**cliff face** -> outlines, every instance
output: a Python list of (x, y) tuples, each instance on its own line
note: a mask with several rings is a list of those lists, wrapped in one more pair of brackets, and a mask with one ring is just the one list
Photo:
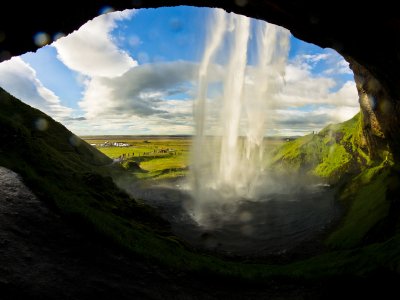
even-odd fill
[(382, 146), (389, 145), (396, 156), (400, 151), (400, 107), (400, 18), (394, 1), (382, 1), (367, 5), (348, 5), (348, 1), (340, 0), (332, 2), (312, 0), (237, 0), (233, 1), (191, 0), (123, 0), (95, 1), (97, 0), (58, 2), (48, 3), (42, 0), (31, 2), (10, 1), (3, 3), (0, 15), (0, 61), (8, 58), (12, 55), (18, 55), (38, 48), (33, 42), (33, 36), (40, 31), (53, 35), (60, 32), (68, 34), (96, 16), (101, 8), (107, 5), (119, 10), (130, 8), (138, 8), (183, 5), (218, 7), (255, 18), (262, 19), (288, 28), (296, 37), (323, 47), (333, 48), (343, 55), (350, 63), (354, 72), (360, 97), (360, 102), (364, 117), (364, 133), (372, 156), (377, 156)]
[(363, 118), (363, 125), (362, 129), (370, 155), (374, 158), (378, 158), (386, 149), (392, 149), (393, 154), (396, 156), (400, 148), (398, 138), (399, 132), (399, 108), (398, 101), (390, 94), (390, 90), (384, 87), (380, 81), (373, 76), (366, 68), (349, 58), (350, 66), (354, 73), (354, 76), (359, 96), (359, 101)]

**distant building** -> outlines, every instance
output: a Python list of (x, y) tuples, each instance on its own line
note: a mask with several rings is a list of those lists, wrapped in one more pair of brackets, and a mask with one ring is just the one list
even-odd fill
[(131, 145), (131, 144), (123, 142), (111, 142), (108, 141), (104, 142), (105, 143), (98, 145), (101, 147), (130, 147)]

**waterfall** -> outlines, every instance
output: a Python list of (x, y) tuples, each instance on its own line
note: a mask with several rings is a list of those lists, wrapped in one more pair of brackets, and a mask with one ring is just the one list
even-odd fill
[[(221, 10), (214, 10), (210, 23), (209, 34), (199, 68), (198, 90), (194, 108), (195, 122), (195, 133), (191, 155), (191, 183), (193, 196), (192, 215), (199, 224), (206, 226), (215, 218), (221, 220), (229, 218), (229, 213), (233, 212), (237, 201), (254, 197), (264, 165), (263, 155), (265, 148), (263, 143), (269, 121), (268, 116), (284, 83), (284, 74), (289, 47), (289, 32), (283, 28), (260, 21), (253, 21), (244, 16), (228, 14)], [(248, 55), (251, 39), (255, 40), (256, 56), (252, 65), (248, 65)], [(221, 96), (215, 100), (210, 96), (212, 87), (217, 86), (221, 86)]]

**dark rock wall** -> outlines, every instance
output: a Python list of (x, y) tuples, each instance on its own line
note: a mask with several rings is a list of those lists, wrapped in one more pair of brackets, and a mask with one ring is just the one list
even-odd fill
[(233, 0), (229, 1), (193, 0), (123, 0), (98, 1), (94, 0), (76, 1), (49, 1), (39, 0), (23, 2), (11, 0), (0, 5), (0, 61), (8, 58), (12, 55), (17, 55), (37, 49), (33, 39), (34, 34), (40, 31), (46, 32), (51, 36), (59, 32), (67, 34), (78, 28), (88, 20), (96, 16), (103, 6), (111, 6), (115, 9), (185, 5), (218, 7), (255, 18), (262, 19), (288, 28), (296, 37), (323, 47), (329, 47), (338, 51), (350, 62), (354, 72), (364, 117), (364, 131), (371, 155), (377, 155), (381, 147), (388, 144), (395, 155), (400, 154), (400, 122), (399, 118), (400, 84), (400, 17), (395, 1), (383, 0), (373, 3), (340, 0), (332, 1), (310, 0)]
[(350, 66), (353, 71), (356, 84), (359, 96), (359, 101), (363, 117), (363, 131), (367, 144), (371, 156), (378, 158), (384, 156), (384, 152), (387, 148), (398, 149), (392, 152), (397, 160), (398, 158), (399, 143), (398, 138), (400, 128), (399, 125), (399, 104), (398, 99), (394, 98), (390, 93), (390, 89), (387, 88), (364, 67), (351, 59), (348, 59)]

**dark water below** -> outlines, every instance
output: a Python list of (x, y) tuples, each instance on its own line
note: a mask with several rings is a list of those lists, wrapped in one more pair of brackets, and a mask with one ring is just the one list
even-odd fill
[(240, 200), (232, 211), (232, 207), (227, 207), (227, 215), (216, 214), (210, 217), (212, 226), (199, 226), (190, 215), (190, 207), (192, 203), (190, 193), (186, 190), (181, 189), (178, 183), (166, 183), (146, 188), (136, 186), (132, 195), (143, 200), (148, 204), (159, 209), (162, 216), (171, 223), (173, 232), (194, 247), (233, 256), (250, 256), (259, 257), (271, 255), (279, 255), (287, 253), (308, 243), (308, 247), (313, 247), (313, 241), (328, 229), (334, 221), (339, 217), (340, 211), (334, 200), (334, 190), (328, 187), (320, 185), (307, 186), (292, 192), (286, 192), (270, 194), (265, 193), (256, 200)]

